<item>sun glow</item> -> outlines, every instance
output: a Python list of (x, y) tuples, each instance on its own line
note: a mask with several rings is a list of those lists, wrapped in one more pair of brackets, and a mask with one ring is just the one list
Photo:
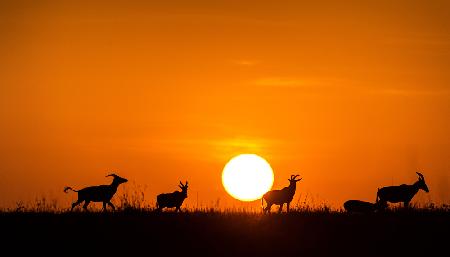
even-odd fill
[(263, 194), (270, 190), (273, 184), (274, 178), (273, 170), (268, 162), (260, 156), (253, 154), (241, 154), (231, 159), (224, 167), (222, 175), (222, 183), (227, 192), (233, 197), (242, 201), (253, 201), (261, 198)]

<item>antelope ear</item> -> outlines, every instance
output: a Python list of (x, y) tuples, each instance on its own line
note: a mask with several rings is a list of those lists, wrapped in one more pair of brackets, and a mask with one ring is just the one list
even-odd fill
[(179, 185), (184, 186), (182, 182), (180, 181), (179, 180)]
[(180, 185), (178, 185), (180, 189), (182, 189), (184, 188)]
[(297, 182), (303, 179), (301, 178), (294, 181), (296, 181)]
[(188, 186), (188, 182), (187, 179), (184, 186)]

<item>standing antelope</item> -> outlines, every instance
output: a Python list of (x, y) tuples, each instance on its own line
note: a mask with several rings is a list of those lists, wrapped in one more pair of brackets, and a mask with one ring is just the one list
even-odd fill
[(113, 182), (109, 185), (103, 185), (87, 187), (79, 190), (75, 190), (70, 187), (65, 187), (63, 192), (67, 193), (68, 189), (78, 193), (78, 200), (72, 204), (72, 211), (76, 206), (80, 204), (84, 201), (83, 209), (87, 211), (87, 207), (91, 201), (94, 202), (103, 202), (103, 211), (106, 211), (106, 205), (109, 205), (115, 211), (115, 206), (111, 203), (111, 199), (116, 192), (119, 185), (128, 181), (128, 180), (119, 176), (115, 174), (110, 174), (105, 177), (113, 176)]
[(171, 208), (175, 207), (177, 209), (174, 211), (181, 211), (181, 209), (180, 208), (185, 198), (187, 198), (188, 182), (187, 180), (184, 185), (180, 180), (179, 185), (179, 186), (182, 191), (175, 191), (171, 193), (166, 193), (160, 194), (157, 196), (157, 200), (156, 207), (157, 205), (157, 210), (160, 211), (164, 208)]
[(402, 202), (404, 203), (404, 207), (408, 207), (410, 202), (416, 193), (421, 189), (428, 193), (429, 191), (428, 187), (425, 182), (424, 176), (420, 172), (416, 172), (418, 176), (418, 180), (414, 184), (410, 185), (403, 184), (399, 186), (391, 186), (385, 187), (378, 189), (377, 196), (377, 201), (385, 204), (388, 202), (395, 203)]
[(261, 200), (261, 205), (263, 206), (264, 201), (262, 200), (265, 200), (267, 204), (267, 207), (263, 209), (263, 212), (270, 212), (271, 207), (273, 204), (278, 205), (280, 206), (279, 210), (279, 214), (282, 210), (282, 208), (285, 202), (287, 205), (287, 212), (289, 212), (290, 203), (292, 200), (294, 196), (296, 189), (296, 183), (302, 179), (303, 178), (297, 179), (295, 178), (299, 176), (300, 175), (291, 175), (291, 178), (287, 180), (289, 180), (289, 186), (284, 188), (280, 190), (272, 190), (264, 194)]

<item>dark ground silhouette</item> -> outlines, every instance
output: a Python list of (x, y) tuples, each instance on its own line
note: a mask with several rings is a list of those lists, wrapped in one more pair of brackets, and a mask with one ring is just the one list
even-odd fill
[(10, 212), (0, 213), (0, 224), (2, 236), (2, 252), (10, 252), (17, 256), (28, 254), (35, 256), (69, 255), (90, 256), (96, 254), (103, 256), (283, 256), (449, 256), (448, 234), (450, 229), (450, 216), (448, 211), (409, 211), (384, 212), (380, 214), (358, 215), (334, 212), (296, 212), (269, 215), (241, 213), (187, 212), (183, 213), (167, 212), (134, 212), (94, 213), (70, 212), (58, 214), (46, 213), (21, 213)]

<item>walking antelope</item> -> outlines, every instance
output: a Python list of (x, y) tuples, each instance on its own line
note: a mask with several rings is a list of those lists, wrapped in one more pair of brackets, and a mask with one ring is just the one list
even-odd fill
[(264, 201), (262, 200), (265, 200), (267, 204), (267, 207), (263, 209), (263, 212), (270, 212), (271, 207), (273, 204), (278, 205), (280, 206), (279, 211), (280, 213), (282, 210), (282, 208), (285, 202), (287, 205), (287, 211), (289, 212), (290, 203), (292, 200), (294, 196), (296, 189), (296, 183), (302, 179), (303, 178), (297, 179), (296, 178), (300, 175), (291, 175), (290, 179), (288, 179), (290, 183), (288, 187), (284, 187), (283, 189), (279, 190), (272, 190), (264, 194), (261, 200), (262, 207)]
[(384, 204), (388, 202), (395, 203), (402, 202), (404, 203), (404, 207), (408, 207), (410, 202), (416, 193), (421, 189), (428, 193), (429, 191), (428, 187), (425, 182), (424, 176), (420, 172), (416, 172), (418, 176), (418, 180), (414, 184), (410, 185), (403, 184), (399, 186), (392, 186), (384, 187), (378, 190), (377, 195), (377, 202), (380, 202)]
[(86, 210), (90, 202), (103, 202), (103, 211), (106, 211), (106, 205), (109, 205), (115, 211), (115, 206), (111, 203), (111, 199), (116, 192), (119, 185), (128, 181), (128, 180), (119, 176), (115, 174), (111, 174), (106, 176), (107, 177), (111, 176), (114, 179), (110, 185), (103, 185), (87, 187), (79, 190), (75, 190), (70, 187), (65, 187), (64, 192), (66, 193), (70, 190), (78, 193), (78, 200), (72, 204), (72, 211), (76, 206), (80, 204), (84, 201), (83, 209)]
[(159, 194), (157, 197), (157, 210), (159, 211), (166, 207), (167, 208), (171, 208), (175, 207), (177, 212), (182, 210), (180, 208), (185, 198), (187, 198), (188, 182), (184, 184), (180, 181), (179, 186), (182, 191), (175, 191), (171, 193), (167, 193)]

